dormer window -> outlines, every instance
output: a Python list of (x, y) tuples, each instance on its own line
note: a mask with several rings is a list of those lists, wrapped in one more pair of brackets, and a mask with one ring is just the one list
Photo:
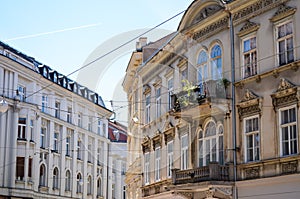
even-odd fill
[(47, 78), (48, 76), (48, 72), (46, 68), (44, 66), (43, 72), (43, 76)]
[(53, 80), (56, 84), (57, 82), (57, 74), (55, 72), (53, 75)]
[(97, 94), (95, 94), (93, 95), (94, 99), (94, 103), (96, 103), (96, 105), (98, 101)]
[(65, 78), (63, 78), (63, 87), (67, 87), (66, 86), (67, 83)]
[(73, 88), (73, 92), (77, 92), (77, 86), (74, 82)]
[(87, 90), (85, 88), (84, 93), (84, 97), (87, 98)]

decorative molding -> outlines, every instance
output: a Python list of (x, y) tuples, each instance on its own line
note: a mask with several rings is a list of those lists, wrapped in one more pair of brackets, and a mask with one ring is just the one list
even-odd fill
[(154, 151), (157, 147), (161, 147), (162, 145), (162, 135), (160, 131), (157, 131), (155, 136), (152, 138), (153, 145), (153, 149)]
[(298, 165), (298, 161), (292, 161), (290, 162), (283, 163), (281, 164), (282, 168), (282, 173), (286, 174), (291, 173), (296, 173), (297, 171)]
[(220, 31), (224, 29), (224, 28), (228, 28), (229, 17), (226, 17), (212, 24), (207, 26), (199, 31), (193, 34), (193, 39), (199, 41), (203, 40), (208, 37), (215, 34)]
[(235, 24), (241, 23), (242, 21), (247, 20), (262, 13), (267, 12), (267, 11), (276, 7), (283, 3), (289, 1), (287, 0), (260, 0), (258, 1), (257, 1), (253, 4), (246, 7), (233, 14), (233, 20)]
[(151, 92), (151, 87), (147, 84), (146, 83), (143, 87), (143, 94), (145, 95)]
[(207, 6), (201, 10), (200, 11), (195, 17), (193, 21), (192, 21), (190, 26), (191, 26), (200, 22), (201, 21), (202, 21), (210, 16), (211, 16), (221, 10), (222, 10), (222, 7), (219, 5), (218, 5), (214, 4), (216, 5), (211, 5)]
[(289, 6), (284, 5), (286, 4), (281, 4), (279, 7), (279, 8), (272, 18), (270, 18), (271, 23), (272, 22), (275, 22), (292, 15), (295, 14), (295, 13), (297, 9)]
[(260, 167), (258, 166), (256, 167), (254, 167), (248, 168), (244, 170), (246, 180), (247, 179), (259, 178), (260, 176)]
[(177, 66), (180, 68), (187, 65), (188, 59), (185, 57), (181, 58), (180, 58), (178, 62)]
[(281, 78), (280, 81), (279, 85), (276, 91), (271, 95), (272, 99), (272, 102), (275, 109), (279, 107), (286, 106), (290, 104), (297, 103), (299, 100), (299, 94), (297, 91), (297, 86), (296, 86), (284, 78)]
[(261, 112), (262, 100), (263, 99), (259, 98), (260, 97), (248, 89), (246, 89), (246, 91), (241, 101), (238, 105), (238, 111), (240, 118), (241, 119), (246, 116), (253, 115), (251, 114), (259, 113)]
[(145, 136), (147, 137), (144, 137), (142, 144), (141, 143), (142, 147), (143, 153), (150, 152), (151, 146), (151, 140), (149, 136)]
[(194, 194), (191, 192), (185, 192), (181, 191), (183, 192), (176, 192), (175, 195), (179, 195), (184, 197), (188, 199), (193, 199)]
[(238, 36), (242, 37), (253, 32), (257, 31), (259, 29), (260, 25), (256, 23), (252, 22), (251, 23), (248, 19), (243, 26), (237, 34), (238, 34)]
[(175, 134), (175, 128), (173, 127), (168, 128), (165, 132), (164, 130), (164, 139), (166, 145), (169, 141), (174, 140)]
[(228, 196), (232, 196), (232, 187), (215, 187), (216, 190), (224, 195)]

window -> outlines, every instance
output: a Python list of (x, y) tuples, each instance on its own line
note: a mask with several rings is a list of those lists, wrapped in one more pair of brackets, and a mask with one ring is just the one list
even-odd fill
[(257, 116), (253, 116), (255, 117), (245, 118), (244, 121), (244, 131), (246, 140), (245, 141), (245, 148), (246, 146), (245, 153), (245, 161), (247, 162), (251, 161), (255, 161), (259, 160), (260, 146), (259, 124), (259, 117)]
[(145, 118), (145, 123), (149, 123), (150, 121), (150, 94), (147, 94), (146, 97), (146, 101), (145, 99), (146, 103)]
[(188, 78), (188, 68), (187, 67), (181, 71), (181, 81), (182, 87), (185, 86), (185, 80), (189, 79)]
[(53, 80), (56, 84), (57, 82), (57, 74), (55, 72), (53, 75)]
[(219, 164), (224, 164), (224, 157), (223, 138), (223, 134), (224, 128), (223, 130), (223, 125), (219, 125), (218, 130), (215, 123), (216, 122), (211, 121), (207, 123), (203, 133), (202, 129), (199, 133), (198, 149), (199, 153), (199, 159), (198, 163), (200, 167), (203, 166), (207, 166), (211, 162), (219, 162)]
[(181, 169), (184, 170), (188, 168), (188, 135), (185, 135), (181, 137)]
[(30, 130), (29, 128), (30, 134), (30, 141), (33, 141), (34, 139), (34, 120), (30, 120)]
[(244, 39), (243, 42), (243, 61), (244, 65), (243, 69), (244, 74), (243, 77), (246, 78), (257, 74), (257, 58), (256, 41), (256, 37), (249, 37), (251, 38)]
[(97, 152), (97, 161), (98, 165), (101, 165), (101, 149), (102, 148), (98, 147)]
[(208, 67), (207, 63), (208, 57), (207, 59), (207, 54), (203, 49), (199, 54), (197, 64), (198, 65), (197, 72), (197, 83), (200, 85), (201, 84), (208, 79)]
[(102, 125), (100, 124), (102, 123), (100, 118), (98, 118), (97, 125), (97, 131), (98, 135), (102, 135), (103, 137), (103, 134), (101, 130)]
[(173, 161), (173, 141), (171, 141), (167, 143), (167, 176), (169, 179), (172, 175)]
[(70, 156), (70, 137), (66, 137), (66, 156)]
[(58, 132), (54, 132), (53, 136), (54, 134), (53, 141), (53, 150), (54, 152), (58, 152), (59, 148), (59, 133)]
[(16, 176), (17, 180), (22, 180), (23, 182), (24, 178), (24, 168), (25, 158), (23, 157), (17, 157), (16, 168)]
[(279, 65), (283, 65), (294, 61), (294, 53), (293, 34), (293, 25), (291, 21), (289, 21), (284, 24), (280, 24), (280, 25), (276, 27), (276, 33), (277, 45), (278, 55)]
[(69, 170), (67, 170), (66, 173), (65, 185), (65, 189), (66, 191), (70, 191), (71, 189), (71, 174)]
[(157, 88), (156, 91), (156, 118), (159, 118), (161, 115), (161, 88)]
[(106, 132), (106, 124), (104, 122), (102, 125), (103, 135), (107, 137)]
[(29, 180), (31, 180), (32, 174), (32, 167), (33, 169), (32, 165), (33, 159), (32, 157), (29, 157), (28, 168), (28, 176)]
[(160, 169), (161, 153), (160, 148), (156, 148), (155, 151), (155, 180), (158, 181), (160, 180)]
[(148, 183), (149, 185), (150, 179), (150, 175), (149, 177), (150, 171), (150, 153), (148, 152), (144, 154), (144, 170), (145, 178), (144, 178), (146, 186)]
[(53, 189), (58, 189), (59, 187), (59, 174), (58, 169), (56, 166), (53, 171)]
[(17, 88), (17, 96), (19, 97), (20, 101), (25, 101), (26, 89), (24, 86), (18, 85)]
[(216, 44), (218, 45), (213, 46), (213, 48), (211, 50), (211, 75), (212, 79), (217, 80), (217, 79), (221, 79), (222, 75), (222, 51), (220, 45)]
[(280, 150), (281, 156), (285, 156), (289, 155), (296, 154), (298, 153), (297, 149), (298, 145), (297, 140), (297, 123), (296, 108), (295, 106), (293, 107), (284, 108), (278, 111), (280, 111), (280, 122), (279, 120), (280, 126)]
[(78, 127), (82, 127), (82, 114), (80, 112), (78, 115)]
[(55, 116), (56, 118), (60, 118), (60, 102), (56, 101), (55, 104)]
[(18, 138), (16, 139), (22, 140), (26, 140), (26, 118), (19, 118), (18, 123)]
[(88, 131), (92, 131), (92, 117), (89, 117), (88, 120)]
[(39, 176), (39, 186), (41, 186), (45, 187), (46, 185), (46, 175), (47, 177), (46, 172), (46, 168), (44, 164), (43, 163), (40, 167)]
[(41, 111), (45, 113), (49, 112), (48, 111), (48, 97), (44, 95), (42, 97), (42, 110)]
[(81, 148), (80, 150), (81, 146), (81, 142), (79, 139), (77, 142), (77, 159), (81, 160), (82, 156), (81, 158)]
[(102, 189), (101, 179), (102, 178), (98, 178), (97, 183), (97, 196), (102, 196), (102, 190), (101, 187)]
[(77, 191), (76, 189), (77, 193), (82, 193), (83, 187), (82, 188), (83, 184), (83, 181), (82, 177), (80, 173), (78, 173), (77, 176)]
[(122, 199), (126, 199), (126, 186), (123, 186), (123, 195)]
[(88, 146), (88, 162), (90, 162), (91, 164), (92, 160), (92, 146), (90, 143)]
[(88, 176), (87, 183), (87, 193), (88, 195), (92, 194), (92, 177), (90, 176)]
[(169, 79), (167, 85), (168, 83), (168, 110), (171, 110), (172, 106), (172, 101), (171, 97), (173, 93), (174, 86), (174, 82), (173, 78), (171, 78)]
[(40, 137), (40, 146), (41, 148), (45, 148), (45, 147), (46, 143), (45, 145), (46, 139), (45, 141), (46, 137), (46, 128), (41, 128)]
[(70, 107), (68, 107), (67, 116), (67, 121), (68, 123), (72, 123), (72, 108)]

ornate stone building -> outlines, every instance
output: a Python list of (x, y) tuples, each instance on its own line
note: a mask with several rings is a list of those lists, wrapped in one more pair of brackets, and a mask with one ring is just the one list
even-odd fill
[(129, 108), (129, 149), (132, 153), (128, 162), (127, 184), (129, 198), (284, 198), (298, 198), (300, 185), (299, 126), (300, 74), (299, 66), (300, 52), (299, 23), (300, 15), (299, 11), (300, 1), (294, 0), (240, 0), (230, 1), (208, 0), (195, 0), (188, 8), (182, 18), (177, 31), (156, 42), (145, 44), (134, 52), (129, 62), (123, 86), (128, 95)]

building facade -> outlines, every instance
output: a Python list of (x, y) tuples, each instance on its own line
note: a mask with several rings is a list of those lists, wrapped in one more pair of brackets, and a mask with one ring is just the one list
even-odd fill
[[(299, 106), (300, 65), (299, 36), (300, 26), (297, 22), (300, 18), (299, 8), (300, 2), (295, 0), (258, 0), (252, 1), (240, 0), (230, 1), (208, 0), (195, 0), (187, 9), (175, 33), (167, 36), (156, 42), (146, 44), (134, 52), (129, 62), (123, 86), (128, 96), (129, 106), (129, 150), (137, 153), (129, 155), (126, 181), (130, 198), (280, 198), (298, 198), (300, 185), (299, 142), (300, 131), (298, 118), (300, 113)], [(158, 44), (153, 51), (149, 54), (149, 47)]]
[(108, 198), (109, 192), (108, 188), (109, 178), (108, 155), (110, 141), (108, 137), (108, 120), (113, 113), (107, 109), (99, 95), (47, 66), (1, 42), (0, 47), (0, 95), (8, 104), (8, 110), (0, 114), (0, 163), (0, 198)]

